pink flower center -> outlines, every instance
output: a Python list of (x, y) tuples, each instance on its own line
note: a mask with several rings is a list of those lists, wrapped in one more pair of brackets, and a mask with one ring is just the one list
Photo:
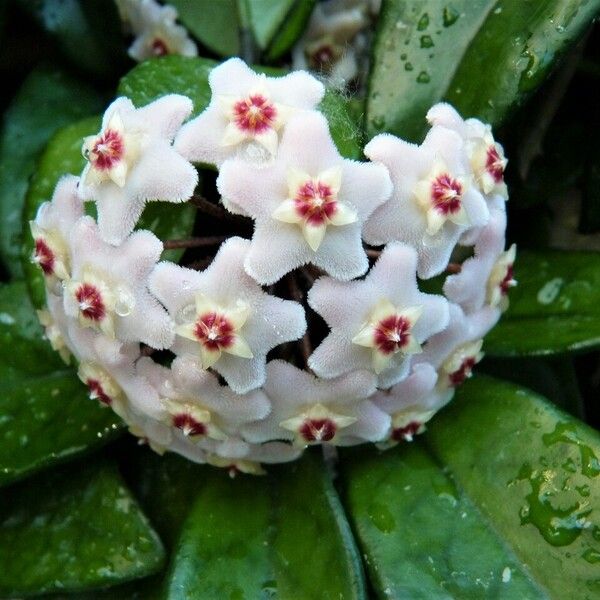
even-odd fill
[(100, 382), (95, 379), (89, 378), (86, 382), (90, 392), (90, 397), (93, 399), (97, 399), (103, 404), (110, 406), (112, 403), (112, 399), (105, 392)]
[(124, 141), (122, 135), (118, 132), (109, 128), (95, 141), (90, 153), (89, 159), (94, 167), (99, 170), (109, 170), (123, 158), (125, 150)]
[(277, 115), (277, 111), (273, 103), (260, 94), (254, 94), (235, 103), (233, 107), (234, 122), (244, 133), (258, 134), (263, 133), (274, 126), (275, 120)]
[(153, 55), (158, 57), (167, 55), (169, 52), (168, 46), (166, 44), (163, 40), (159, 38), (155, 38), (151, 45), (151, 50)]
[(298, 431), (303, 438), (306, 442), (322, 441), (327, 442), (332, 440), (336, 433), (336, 424), (330, 419), (325, 418), (325, 419), (306, 419)]
[(207, 434), (207, 429), (205, 424), (195, 419), (189, 413), (181, 413), (174, 416), (172, 422), (174, 427), (181, 429), (185, 435), (194, 436), (199, 436)]
[(315, 182), (311, 180), (302, 185), (298, 190), (294, 199), (295, 207), (298, 214), (308, 222), (314, 225), (321, 225), (334, 215), (337, 209), (337, 202), (336, 197), (329, 185), (319, 182)]
[(499, 285), (502, 295), (506, 296), (513, 284), (514, 276), (514, 268), (513, 264), (509, 264), (506, 269), (506, 273)]
[(405, 441), (410, 441), (417, 434), (418, 434), (422, 426), (422, 423), (414, 421), (403, 427), (393, 429), (391, 435), (391, 439), (398, 442)]
[(234, 342), (234, 328), (231, 322), (223, 315), (216, 312), (210, 312), (199, 317), (195, 325), (194, 334), (200, 343), (204, 345), (209, 350), (215, 351), (230, 347)]
[(496, 183), (500, 183), (503, 179), (504, 173), (504, 163), (497, 150), (494, 144), (488, 147), (486, 155), (486, 163), (485, 167), (488, 172), (493, 178)]
[(411, 324), (406, 318), (400, 315), (393, 315), (380, 321), (374, 328), (374, 337), (375, 347), (384, 354), (392, 354), (409, 344)]
[(463, 187), (459, 181), (451, 176), (446, 172), (437, 176), (433, 181), (431, 185), (431, 194), (433, 206), (437, 211), (444, 215), (457, 213), (461, 208), (461, 198), (463, 191)]
[(75, 297), (79, 305), (80, 312), (88, 319), (95, 321), (100, 321), (106, 316), (106, 308), (100, 290), (94, 285), (88, 283), (84, 283), (80, 285), (75, 293)]
[(34, 253), (35, 261), (46, 275), (51, 275), (54, 273), (55, 257), (54, 253), (47, 243), (41, 238), (35, 239), (35, 248)]
[(336, 56), (336, 54), (333, 48), (330, 44), (325, 44), (318, 47), (310, 56), (310, 61), (312, 69), (317, 70), (323, 70), (329, 68), (333, 62)]
[(475, 357), (469, 357), (464, 359), (459, 369), (448, 375), (450, 381), (451, 387), (456, 387), (462, 384), (471, 374), (472, 370), (475, 365), (477, 361)]

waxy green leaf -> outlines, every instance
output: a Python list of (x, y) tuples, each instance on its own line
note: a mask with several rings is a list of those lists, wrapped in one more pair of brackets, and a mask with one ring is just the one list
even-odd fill
[(222, 56), (233, 56), (239, 54), (240, 46), (237, 0), (195, 0), (191, 2), (187, 0), (170, 0), (169, 4), (177, 8), (181, 22), (201, 43), (214, 52)]
[(249, 24), (254, 36), (255, 41), (262, 50), (266, 49), (278, 31), (283, 25), (288, 14), (292, 9), (296, 0), (245, 0), (248, 8), (248, 14)]
[(3, 492), (0, 502), (0, 594), (4, 597), (20, 597), (52, 592), (87, 590), (127, 581), (157, 572), (164, 562), (164, 552), (161, 542), (118, 475), (116, 469), (107, 465), (85, 467), (80, 464), (78, 469), (52, 471), (33, 481), (16, 485)]
[(515, 265), (515, 276), (519, 286), (510, 290), (510, 307), (503, 315), (499, 323), (485, 339), (484, 351), (491, 356), (539, 356), (594, 349), (600, 346), (600, 253), (555, 251), (526, 251), (519, 253)]
[[(176, 56), (168, 56), (142, 63), (121, 79), (118, 93), (129, 97), (136, 106), (144, 105), (166, 94), (173, 93), (183, 94), (191, 98), (194, 104), (193, 117), (203, 111), (210, 101), (211, 94), (208, 82), (208, 74), (218, 63), (204, 58), (188, 58)], [(319, 108), (328, 119), (332, 136), (341, 154), (348, 158), (359, 159), (362, 154), (360, 142), (360, 134), (348, 110), (348, 104), (341, 96), (331, 90), (327, 90), (326, 94)], [(262, 67), (255, 67), (258, 71), (265, 70), (269, 76), (285, 75), (284, 71)]]
[(349, 512), (366, 558), (371, 579), (379, 594), (395, 597), (518, 598), (564, 598), (588, 600), (597, 597), (600, 586), (597, 564), (600, 560), (600, 435), (554, 407), (533, 392), (506, 382), (480, 376), (464, 384), (454, 401), (433, 420), (422, 444), (397, 448), (381, 455), (355, 451), (342, 464)]
[(42, 337), (43, 332), (32, 307), (23, 281), (0, 286), (0, 485), (19, 479), (33, 472), (99, 446), (115, 436), (122, 427), (120, 419), (111, 411), (101, 407), (87, 397), (86, 389), (78, 379), (73, 369), (68, 368)]
[(233, 481), (223, 472), (204, 468), (203, 486), (184, 526), (173, 559), (167, 588), (169, 598), (189, 597), (202, 598), (243, 597), (314, 598), (331, 599), (335, 598), (354, 599), (366, 597), (360, 562), (346, 521), (337, 497), (322, 463), (316, 456), (309, 454), (293, 465), (270, 469), (270, 474), (265, 478), (238, 477)]
[(99, 111), (101, 107), (100, 97), (89, 85), (74, 78), (62, 70), (47, 65), (34, 70), (27, 78), (4, 115), (0, 143), (0, 259), (13, 277), (22, 276), (21, 264), (19, 260), (22, 234), (22, 221), (21, 217), (28, 181), (34, 171), (36, 159), (54, 132), (68, 123)]
[[(23, 217), (25, 228), (29, 228), (28, 222), (34, 219), (40, 205), (51, 198), (56, 184), (61, 177), (66, 174), (80, 175), (85, 165), (85, 160), (81, 152), (82, 141), (84, 137), (97, 133), (100, 127), (100, 118), (92, 117), (70, 125), (60, 130), (51, 140), (41, 157), (27, 193)], [(136, 228), (152, 230), (161, 240), (186, 238), (192, 231), (196, 210), (188, 203), (176, 204), (165, 202), (149, 202), (146, 207)], [(40, 269), (29, 261), (33, 250), (33, 240), (28, 231), (24, 240), (22, 252), (23, 266), (32, 298), (36, 308), (45, 304), (45, 297), (43, 276)], [(184, 250), (168, 250), (163, 253), (163, 259), (178, 261)], [(87, 203), (87, 210), (95, 216), (95, 204)]]
[(269, 61), (277, 60), (290, 50), (302, 35), (305, 30), (317, 0), (296, 0), (292, 8), (270, 42), (265, 58)]
[(367, 103), (366, 129), (369, 136), (385, 131), (419, 142), (425, 128), (425, 114), (430, 106), (441, 99), (448, 99), (465, 117), (476, 117), (498, 126), (511, 110), (522, 103), (544, 80), (558, 59), (571, 44), (578, 39), (600, 10), (600, 0), (538, 0), (534, 3), (509, 0), (454, 0), (444, 3), (434, 0), (391, 0), (384, 2), (373, 52), (373, 59)]

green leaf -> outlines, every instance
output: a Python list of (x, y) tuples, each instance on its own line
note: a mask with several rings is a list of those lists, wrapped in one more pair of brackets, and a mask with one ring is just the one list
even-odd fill
[[(117, 94), (129, 97), (136, 106), (144, 105), (166, 94), (175, 93), (186, 95), (194, 101), (193, 117), (201, 112), (208, 106), (211, 96), (208, 80), (209, 72), (218, 64), (213, 61), (202, 58), (189, 58), (177, 56), (169, 56), (143, 62), (121, 79)], [(359, 159), (362, 154), (360, 133), (349, 111), (348, 103), (340, 94), (328, 89), (319, 108), (328, 119), (332, 136), (342, 155), (348, 158)], [(266, 71), (269, 76), (285, 75), (283, 71), (266, 67), (254, 67), (259, 71)]]
[(101, 102), (98, 94), (88, 85), (79, 81), (63, 71), (54, 67), (43, 66), (33, 70), (21, 87), (5, 114), (0, 139), (0, 258), (14, 278), (22, 275), (21, 265), (19, 261), (22, 223), (21, 216), (28, 181), (34, 170), (36, 159), (54, 132), (66, 124), (100, 110)]
[(186, 522), (173, 559), (168, 585), (168, 597), (221, 598), (237, 597), (320, 598), (366, 598), (360, 564), (346, 521), (322, 464), (315, 456), (306, 456), (298, 463), (276, 470), (266, 478), (237, 477), (233, 482), (225, 473), (206, 468), (203, 479), (204, 484)]
[(53, 592), (86, 590), (127, 581), (154, 573), (160, 569), (164, 560), (164, 552), (161, 542), (121, 480), (115, 468), (109, 466), (81, 467), (76, 470), (60, 470), (49, 473), (33, 481), (17, 485), (4, 492), (0, 500), (0, 595), (11, 597)]
[[(458, 491), (452, 479), (444, 472), (420, 443), (416, 442), (382, 453), (361, 448), (342, 457), (342, 469), (345, 484), (347, 508), (359, 541), (364, 553), (370, 581), (380, 597), (397, 598), (512, 598), (527, 599), (543, 597), (512, 551), (506, 547), (470, 500)], [(510, 584), (502, 583), (502, 574), (510, 568)]]
[(196, 0), (192, 3), (188, 0), (170, 0), (170, 4), (177, 8), (179, 15), (179, 19), (197, 39), (209, 49), (222, 56), (234, 56), (239, 54), (240, 48), (237, 0)]
[(485, 339), (485, 352), (491, 356), (535, 356), (559, 354), (574, 351), (589, 350), (600, 346), (600, 303), (597, 291), (600, 287), (600, 253), (553, 251), (521, 252), (515, 264), (515, 276), (519, 285), (510, 291), (510, 306), (498, 324)]
[(464, 116), (480, 118), (497, 126), (511, 110), (522, 103), (543, 81), (564, 51), (582, 35), (600, 9), (600, 0), (536, 0), (535, 11), (529, 3), (510, 0), (455, 0), (445, 3), (434, 0), (389, 0), (384, 3), (373, 53), (373, 63), (369, 86), (366, 127), (369, 137), (384, 130), (419, 142), (425, 128), (425, 114), (430, 106), (441, 99), (448, 99)]
[(380, 596), (432, 598), (567, 598), (575, 600), (596, 598), (600, 587), (597, 565), (600, 558), (600, 436), (590, 428), (561, 412), (535, 394), (517, 386), (487, 377), (477, 377), (464, 385), (453, 402), (433, 420), (424, 445), (402, 446), (383, 454), (354, 452), (342, 462), (348, 508), (362, 549), (365, 554), (372, 582)]
[(279, 27), (271, 41), (265, 57), (267, 61), (274, 61), (280, 59), (296, 42), (301, 36), (306, 28), (309, 19), (317, 0), (296, 0), (292, 8), (285, 19), (282, 25)]
[(119, 418), (112, 412), (89, 400), (85, 390), (72, 369), (68, 369), (42, 337), (43, 332), (31, 305), (23, 281), (0, 286), (0, 484), (5, 484), (30, 474), (35, 471), (96, 447), (112, 439), (122, 426)]
[(126, 62), (125, 50), (119, 17), (115, 3), (103, 0), (17, 0), (18, 5), (35, 20), (40, 27), (55, 41), (62, 52), (75, 66), (97, 77), (108, 79), (120, 70)]
[[(66, 174), (79, 175), (84, 168), (85, 160), (81, 153), (82, 140), (86, 136), (95, 134), (100, 128), (100, 118), (92, 117), (70, 125), (62, 129), (53, 137), (39, 160), (36, 171), (31, 181), (26, 197), (23, 216), (25, 227), (29, 227), (28, 222), (34, 218), (40, 205), (51, 198), (55, 186), (60, 177)], [(137, 228), (151, 230), (162, 240), (183, 238), (191, 233), (196, 212), (193, 206), (186, 203), (178, 204), (163, 202), (151, 202), (146, 206)], [(22, 252), (23, 267), (30, 292), (35, 306), (40, 307), (45, 304), (45, 286), (41, 272), (38, 267), (30, 263), (30, 257), (33, 251), (33, 240), (29, 234), (25, 236)], [(163, 253), (162, 257), (167, 260), (177, 261), (183, 252), (182, 250), (168, 250)], [(96, 205), (89, 203), (87, 207), (93, 215)]]
[(261, 49), (265, 50), (286, 19), (286, 17), (293, 7), (295, 0), (245, 0), (248, 7), (249, 19), (249, 23), (256, 42)]

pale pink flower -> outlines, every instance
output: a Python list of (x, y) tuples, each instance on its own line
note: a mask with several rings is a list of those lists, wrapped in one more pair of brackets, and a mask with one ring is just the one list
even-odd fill
[(178, 134), (175, 143), (176, 149), (190, 161), (221, 165), (226, 158), (240, 154), (247, 159), (262, 162), (276, 154), (281, 134), (285, 129), (289, 118), (295, 113), (312, 109), (321, 101), (325, 90), (319, 81), (304, 71), (297, 71), (282, 77), (269, 77), (254, 72), (240, 58), (232, 58), (210, 71), (209, 80), (212, 95), (210, 104), (200, 115), (185, 125)]
[(176, 23), (178, 15), (176, 8), (168, 4), (162, 5), (154, 0), (117, 0), (117, 5), (122, 19), (129, 28), (135, 38), (128, 51), (130, 57), (139, 62), (155, 57), (173, 54), (192, 57), (197, 55), (197, 48), (195, 44), (190, 38), (186, 29), (182, 26)]
[(82, 200), (92, 200), (96, 202), (100, 232), (106, 242), (116, 245), (120, 244), (135, 226), (147, 201), (159, 200), (171, 202), (183, 202), (191, 196), (199, 178), (194, 167), (174, 150), (171, 144), (173, 137), (185, 118), (191, 113), (192, 103), (189, 98), (178, 95), (167, 95), (137, 110), (128, 98), (121, 97), (115, 100), (105, 112), (101, 130), (97, 135), (86, 138), (82, 151), (88, 162), (82, 174), (78, 192)]
[(330, 378), (358, 369), (368, 369), (378, 375), (378, 387), (389, 387), (405, 377), (410, 369), (410, 356), (421, 353), (421, 344), (446, 327), (448, 320), (448, 302), (441, 296), (421, 293), (418, 289), (416, 275), (417, 256), (414, 248), (398, 243), (388, 245), (364, 280), (351, 282), (340, 282), (328, 277), (318, 279), (308, 294), (309, 305), (324, 318), (331, 330), (329, 334), (309, 358), (309, 365), (319, 376)]
[(507, 187), (504, 179), (504, 174), (507, 164), (502, 146), (495, 141), (491, 130), (491, 126), (473, 118), (464, 120), (452, 106), (446, 103), (438, 103), (427, 112), (427, 119), (430, 124), (446, 127), (457, 132), (463, 139), (475, 182), (481, 192), (487, 196), (501, 196), (505, 201), (508, 197)]
[(34, 249), (31, 260), (40, 267), (48, 285), (53, 291), (57, 291), (57, 283), (69, 279), (71, 270), (71, 255), (69, 249), (69, 243), (70, 233), (75, 224), (84, 213), (82, 201), (77, 197), (77, 186), (79, 179), (73, 176), (67, 175), (61, 178), (55, 188), (51, 201), (43, 203), (38, 210), (35, 220), (30, 222), (31, 233), (34, 241)]
[(175, 358), (170, 369), (158, 365), (148, 358), (141, 358), (137, 364), (137, 373), (149, 380), (158, 394), (161, 407), (159, 419), (173, 429), (174, 439), (178, 439), (185, 444), (191, 444), (211, 453), (232, 458), (242, 458), (250, 451), (249, 445), (239, 437), (239, 428), (245, 424), (265, 417), (271, 409), (269, 401), (262, 391), (256, 390), (243, 395), (236, 394), (229, 387), (220, 385), (216, 376), (199, 368), (196, 360), (191, 355)]
[(235, 392), (244, 393), (261, 385), (265, 378), (266, 354), (280, 344), (301, 338), (307, 328), (303, 307), (298, 303), (269, 295), (244, 271), (243, 262), (251, 243), (240, 238), (232, 238), (223, 244), (211, 265), (205, 270), (200, 272), (165, 262), (157, 266), (150, 279), (150, 289), (167, 308), (177, 325), (175, 330), (177, 335), (172, 351), (179, 355), (190, 354), (198, 358), (198, 368), (212, 368), (222, 375)]
[(391, 184), (387, 171), (383, 166), (349, 160), (341, 157), (331, 138), (326, 119), (319, 113), (313, 112), (298, 116), (290, 121), (283, 135), (277, 159), (269, 166), (258, 170), (250, 164), (236, 158), (223, 163), (217, 184), (223, 197), (243, 210), (255, 220), (255, 230), (245, 264), (246, 271), (262, 285), (275, 282), (288, 272), (304, 264), (312, 263), (338, 279), (347, 280), (364, 274), (368, 267), (368, 262), (361, 240), (362, 225), (376, 207), (385, 202), (391, 191)]
[(421, 146), (411, 144), (389, 134), (381, 134), (372, 139), (365, 148), (365, 153), (371, 160), (383, 163), (389, 169), (395, 189), (390, 200), (377, 209), (365, 225), (363, 236), (369, 244), (380, 245), (393, 241), (401, 241), (416, 248), (419, 256), (418, 271), (420, 277), (428, 278), (440, 273), (445, 269), (453, 249), (465, 231), (485, 224), (489, 217), (488, 207), (482, 195), (472, 184), (470, 170), (462, 138), (455, 132), (443, 127), (433, 126)]
[(508, 291), (516, 285), (513, 274), (513, 266), (516, 255), (516, 248), (514, 244), (504, 252), (506, 223), (506, 214), (504, 210), (493, 208), (490, 221), (481, 231), (475, 245), (474, 256), (464, 261), (458, 274), (447, 277), (444, 286), (444, 292), (450, 301), (457, 303), (468, 313), (476, 311), (487, 305), (505, 310), (508, 306)]
[(267, 379), (263, 389), (272, 404), (272, 411), (265, 419), (242, 427), (242, 437), (251, 442), (257, 443), (273, 440), (291, 440), (298, 446), (326, 443), (337, 445), (346, 445), (362, 441), (378, 441), (385, 435), (389, 426), (389, 417), (375, 407), (368, 399), (375, 391), (375, 377), (367, 371), (359, 371), (331, 380), (323, 380), (282, 360), (273, 360), (267, 366)]
[(117, 248), (101, 240), (96, 223), (89, 217), (82, 217), (71, 231), (72, 277), (65, 285), (64, 298), (65, 313), (77, 320), (81, 327), (89, 327), (111, 338), (126, 342), (143, 342), (157, 349), (168, 348), (174, 340), (173, 323), (164, 309), (147, 289), (148, 278), (160, 257), (164, 245), (150, 231), (138, 231), (133, 233)]

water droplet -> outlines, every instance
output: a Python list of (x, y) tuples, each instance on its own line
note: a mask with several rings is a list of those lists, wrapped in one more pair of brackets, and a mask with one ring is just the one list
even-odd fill
[(592, 548), (588, 548), (582, 555), (582, 558), (591, 564), (595, 564), (600, 562), (600, 551)]
[(196, 317), (196, 309), (195, 304), (188, 304), (180, 309), (176, 315), (176, 319), (178, 323), (189, 323), (194, 321)]
[(406, 62), (404, 66), (405, 70), (408, 71), (412, 71), (414, 68), (411, 62)]
[(434, 46), (434, 44), (433, 40), (430, 35), (422, 35), (420, 38), (420, 47), (423, 48), (430, 48)]
[(379, 116), (372, 118), (372, 125), (377, 129), (383, 129), (385, 126), (385, 121), (384, 117), (380, 116)]
[(368, 515), (373, 524), (381, 531), (386, 534), (394, 531), (396, 523), (392, 514), (386, 506), (379, 502), (373, 502), (368, 509)]
[(418, 31), (422, 31), (426, 29), (429, 25), (429, 17), (427, 13), (424, 13), (420, 18), (417, 24), (417, 29)]
[(182, 283), (182, 288), (185, 290), (189, 290), (191, 287), (191, 282), (188, 280), (183, 280)]
[(131, 292), (127, 289), (123, 287), (118, 287), (116, 295), (115, 308), (115, 312), (118, 316), (123, 317), (129, 316), (135, 307), (135, 298)]
[(443, 9), (443, 23), (444, 27), (449, 27), (453, 25), (457, 21), (460, 16), (460, 14), (458, 10), (450, 4)]
[(425, 71), (421, 71), (415, 80), (419, 83), (429, 83), (430, 81), (430, 75)]
[(400, 55), (400, 59), (403, 61), (406, 60), (407, 56), (407, 55), (408, 54), (404, 53)]

